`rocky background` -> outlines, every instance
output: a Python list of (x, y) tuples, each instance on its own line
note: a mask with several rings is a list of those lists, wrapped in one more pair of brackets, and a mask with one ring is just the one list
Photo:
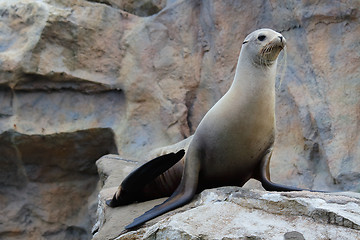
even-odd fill
[(242, 41), (247, 34), (258, 28), (268, 27), (280, 32), (287, 38), (287, 57), (281, 60), (285, 75), (279, 74), (276, 112), (277, 126), (276, 143), (271, 165), (272, 179), (277, 182), (312, 189), (360, 191), (360, 8), (358, 0), (336, 1), (280, 1), (147, 0), (12, 0), (0, 2), (0, 239), (88, 239), (95, 215), (98, 176), (94, 162), (101, 156), (110, 153), (117, 153), (123, 158), (145, 161), (145, 154), (155, 148), (175, 143), (191, 135), (206, 112), (226, 91), (231, 83)]

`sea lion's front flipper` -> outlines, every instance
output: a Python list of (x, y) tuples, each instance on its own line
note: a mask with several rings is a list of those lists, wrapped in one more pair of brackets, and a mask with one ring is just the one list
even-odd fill
[(132, 229), (150, 220), (167, 212), (182, 206), (186, 204), (191, 201), (195, 194), (197, 189), (200, 167), (200, 163), (199, 159), (193, 159), (193, 161), (185, 161), (185, 167), (181, 182), (176, 190), (166, 201), (159, 205), (158, 205), (146, 212), (142, 215), (134, 220), (132, 223), (125, 227), (125, 229)]
[(290, 186), (283, 185), (271, 182), (270, 177), (270, 169), (269, 171), (270, 165), (270, 161), (272, 154), (272, 148), (271, 150), (270, 148), (261, 161), (260, 168), (260, 179), (258, 179), (262, 184), (263, 188), (268, 191), (302, 191), (307, 189), (303, 189)]
[(181, 160), (185, 153), (183, 149), (175, 153), (171, 153), (160, 156), (154, 159), (147, 162), (136, 169), (127, 176), (122, 182), (114, 196), (111, 200), (107, 200), (106, 204), (111, 207), (115, 207), (128, 204), (137, 200), (137, 195), (141, 190), (144, 186), (150, 182), (158, 176), (163, 173), (174, 165)]

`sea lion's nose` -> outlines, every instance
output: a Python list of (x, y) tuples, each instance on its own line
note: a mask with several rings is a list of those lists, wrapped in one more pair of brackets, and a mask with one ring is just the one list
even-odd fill
[(278, 38), (280, 39), (280, 43), (284, 46), (286, 45), (286, 41), (285, 37), (284, 37), (281, 35), (279, 35)]

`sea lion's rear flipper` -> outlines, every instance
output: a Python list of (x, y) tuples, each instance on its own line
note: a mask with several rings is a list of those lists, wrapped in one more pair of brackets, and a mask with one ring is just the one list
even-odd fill
[(163, 173), (174, 165), (181, 160), (185, 153), (185, 150), (182, 149), (176, 153), (171, 153), (160, 156), (154, 159), (147, 162), (136, 169), (132, 172), (125, 178), (121, 184), (123, 188), (128, 189), (137, 189), (144, 186), (158, 176)]
[[(261, 161), (260, 168), (259, 179), (258, 179), (262, 184), (263, 188), (268, 191), (301, 191), (306, 190), (308, 189), (303, 189), (290, 186), (283, 185), (271, 182), (270, 177), (270, 175), (269, 166), (272, 153), (272, 148), (271, 150), (270, 148)], [(310, 191), (312, 190), (307, 190)]]
[(107, 200), (106, 204), (111, 207), (115, 207), (128, 204), (137, 200), (137, 195), (141, 190), (147, 184), (163, 173), (174, 165), (181, 160), (185, 153), (185, 150), (182, 149), (176, 153), (171, 153), (160, 156), (154, 159), (147, 162), (136, 169), (127, 176), (122, 182), (114, 196), (111, 200)]
[(167, 212), (182, 206), (190, 202), (194, 196), (196, 192), (198, 184), (199, 173), (200, 167), (200, 161), (197, 159), (193, 159), (193, 161), (186, 161), (183, 176), (180, 184), (174, 193), (165, 201), (161, 204), (156, 206), (137, 218), (135, 218), (133, 222), (125, 227), (125, 229), (132, 229), (146, 222)]

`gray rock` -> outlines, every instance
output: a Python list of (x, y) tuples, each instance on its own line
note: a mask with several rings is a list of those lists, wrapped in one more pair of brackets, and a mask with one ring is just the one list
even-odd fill
[(104, 154), (117, 152), (112, 129), (90, 129), (69, 133), (46, 135), (26, 135), (11, 130), (0, 134), (0, 191), (1, 195), (0, 208), (0, 220), (1, 226), (0, 239), (89, 239), (91, 235), (89, 230), (95, 222), (95, 213), (97, 205), (97, 197), (100, 186), (98, 186), (98, 176), (95, 161)]
[[(158, 218), (156, 224), (154, 221), (139, 230), (125, 233), (114, 239), (245, 239), (357, 239), (360, 228), (360, 195), (350, 197), (339, 194), (335, 197), (331, 195), (323, 193), (297, 192), (282, 193), (268, 192), (231, 187), (224, 187), (204, 191), (188, 206), (162, 217)], [(131, 209), (127, 206), (121, 210), (123, 215)], [(107, 239), (101, 237), (102, 233), (100, 228), (99, 236), (95, 235), (94, 239)], [(121, 234), (121, 220), (116, 233)], [(120, 219), (124, 215), (112, 216), (112, 219), (116, 218)], [(106, 208), (103, 211), (113, 211)], [(113, 219), (111, 224), (115, 223)]]
[(292, 232), (288, 232), (284, 234), (284, 240), (305, 240), (304, 236), (302, 236), (304, 235), (296, 231), (290, 231)]
[(111, 239), (255, 239), (335, 239), (357, 238), (360, 228), (360, 194), (352, 192), (324, 193), (303, 191), (299, 192), (267, 192), (260, 190), (254, 190), (236, 187), (225, 187), (206, 190), (201, 193), (189, 204), (158, 217), (146, 223), (138, 230), (127, 232), (122, 229), (135, 218), (159, 203), (163, 202), (166, 198), (114, 208), (110, 208), (105, 205), (105, 200), (112, 197), (117, 188), (116, 182), (121, 182), (134, 168), (138, 166), (136, 162), (122, 159), (115, 155), (107, 155), (98, 160), (97, 164), (100, 174), (105, 176), (104, 184), (99, 196), (98, 213), (98, 219), (93, 229), (94, 236), (92, 240)]
[[(299, 2), (265, 3), (261, 8), (258, 2), (190, 1), (152, 1), (154, 5), (159, 4), (161, 11), (149, 17), (143, 18), (128, 13), (108, 1), (91, 2), (35, 1), (18, 0), (1, 2), (0, 9), (2, 14), (0, 59), (2, 63), (0, 70), (0, 132), (12, 129), (25, 134), (50, 134), (58, 132), (70, 132), (96, 127), (114, 129), (119, 154), (125, 158), (146, 161), (142, 156), (153, 149), (175, 143), (191, 135), (206, 112), (226, 91), (231, 84), (242, 39), (254, 29), (266, 26), (281, 32), (288, 39), (287, 58), (284, 75), (279, 71), (276, 114), (277, 124), (276, 144), (271, 167), (276, 181), (298, 186), (326, 190), (340, 189), (358, 191), (360, 170), (356, 160), (360, 156), (357, 107), (360, 102), (358, 81), (360, 74), (358, 57), (359, 47), (356, 33), (359, 26), (359, 2), (354, 0), (330, 4), (323, 0), (314, 5)], [(131, 3), (126, 1), (113, 1), (119, 4)]]

